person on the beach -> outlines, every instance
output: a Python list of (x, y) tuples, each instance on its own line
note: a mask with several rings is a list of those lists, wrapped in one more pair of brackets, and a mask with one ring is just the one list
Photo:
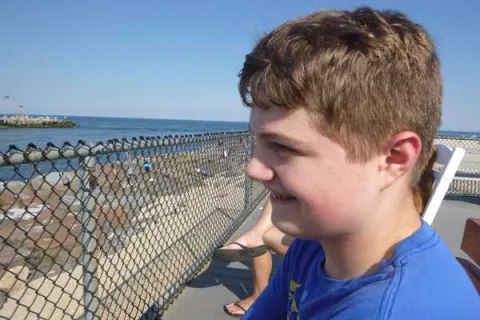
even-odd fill
[(442, 82), (439, 61), (434, 44), (425, 30), (401, 13), (361, 8), (347, 11), (324, 10), (287, 22), (261, 38), (247, 57), (240, 75), (239, 89), (244, 103), (251, 108), (250, 126), (255, 138), (254, 153), (247, 170), (251, 177), (264, 183), (271, 194), (273, 225), (282, 232), (296, 238), (290, 246), (282, 263), (265, 289), (245, 313), (244, 319), (476, 319), (480, 313), (480, 299), (467, 275), (438, 234), (422, 220), (414, 199), (421, 180), (431, 178), (432, 145), (440, 124), (442, 99)]
[(150, 163), (149, 162), (145, 162), (144, 164), (144, 168), (146, 172), (146, 173), (150, 173), (151, 167), (152, 167)]
[(144, 165), (144, 169), (147, 174), (149, 177), (149, 181), (153, 181), (153, 178), (152, 178), (150, 173), (152, 168), (152, 164), (148, 162), (145, 162)]
[(69, 187), (70, 187), (71, 183), (71, 179), (69, 175), (64, 172), (60, 172), (61, 180), (64, 186)]
[(89, 180), (89, 185), (90, 191), (93, 191), (96, 187), (98, 185), (97, 178), (95, 175), (95, 168), (90, 168), (88, 172), (89, 172), (89, 177), (88, 182)]

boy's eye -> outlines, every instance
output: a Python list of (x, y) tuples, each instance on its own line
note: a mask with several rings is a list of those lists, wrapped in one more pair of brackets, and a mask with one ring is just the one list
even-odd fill
[(289, 152), (293, 152), (294, 150), (287, 146), (277, 143), (270, 143), (270, 145), (271, 149), (277, 152), (285, 153)]

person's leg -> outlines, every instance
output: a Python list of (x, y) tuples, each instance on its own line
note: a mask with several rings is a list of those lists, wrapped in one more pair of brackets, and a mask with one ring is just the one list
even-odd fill
[(265, 254), (252, 258), (252, 262), (253, 290), (251, 295), (236, 302), (229, 303), (224, 306), (228, 311), (230, 313), (234, 315), (243, 315), (245, 311), (252, 305), (255, 300), (261, 293), (264, 290), (268, 283), (272, 269), (272, 255), (269, 250)]
[[(273, 227), (271, 219), (272, 209), (271, 203), (269, 199), (267, 201), (260, 217), (254, 227), (253, 227), (234, 241), (251, 248), (264, 244), (263, 240), (263, 236), (267, 231)], [(239, 246), (233, 243), (223, 246), (222, 249), (239, 249)]]
[[(252, 258), (253, 291), (251, 295), (235, 303), (230, 303), (225, 306), (230, 313), (240, 315), (245, 312), (237, 306), (239, 305), (242, 308), (246, 310), (251, 306), (257, 297), (258, 297), (268, 284), (272, 270), (272, 256), (269, 250), (266, 254)], [(267, 247), (271, 250), (282, 256), (284, 256), (289, 246), (294, 239), (293, 237), (285, 234), (276, 228), (272, 227), (265, 232), (262, 238)]]
[(269, 249), (273, 251), (279, 255), (284, 256), (286, 253), (290, 244), (291, 244), (294, 239), (294, 237), (287, 235), (279, 230), (275, 227), (270, 228), (263, 236), (263, 240)]

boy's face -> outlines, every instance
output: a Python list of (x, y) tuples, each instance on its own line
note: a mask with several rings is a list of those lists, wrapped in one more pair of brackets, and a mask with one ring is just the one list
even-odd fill
[(266, 110), (252, 107), (250, 122), (250, 127), (257, 140), (253, 157), (248, 166), (248, 173), (252, 178), (262, 181), (271, 194), (273, 210), (272, 219), (275, 226), (282, 231), (293, 236), (310, 239), (320, 239), (331, 236), (345, 235), (357, 229), (368, 220), (367, 216), (373, 214), (378, 201), (382, 180), (377, 157), (365, 164), (347, 163), (345, 150), (338, 144), (322, 135), (314, 126), (311, 115), (301, 108), (290, 112), (280, 107), (272, 107)]

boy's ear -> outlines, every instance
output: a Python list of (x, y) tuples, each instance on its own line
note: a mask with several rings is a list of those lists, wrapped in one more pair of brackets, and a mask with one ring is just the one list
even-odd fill
[(414, 132), (407, 131), (399, 133), (391, 137), (384, 145), (381, 169), (384, 179), (383, 184), (383, 188), (386, 188), (391, 185), (400, 178), (406, 175), (412, 171), (416, 164), (422, 148), (421, 138)]

